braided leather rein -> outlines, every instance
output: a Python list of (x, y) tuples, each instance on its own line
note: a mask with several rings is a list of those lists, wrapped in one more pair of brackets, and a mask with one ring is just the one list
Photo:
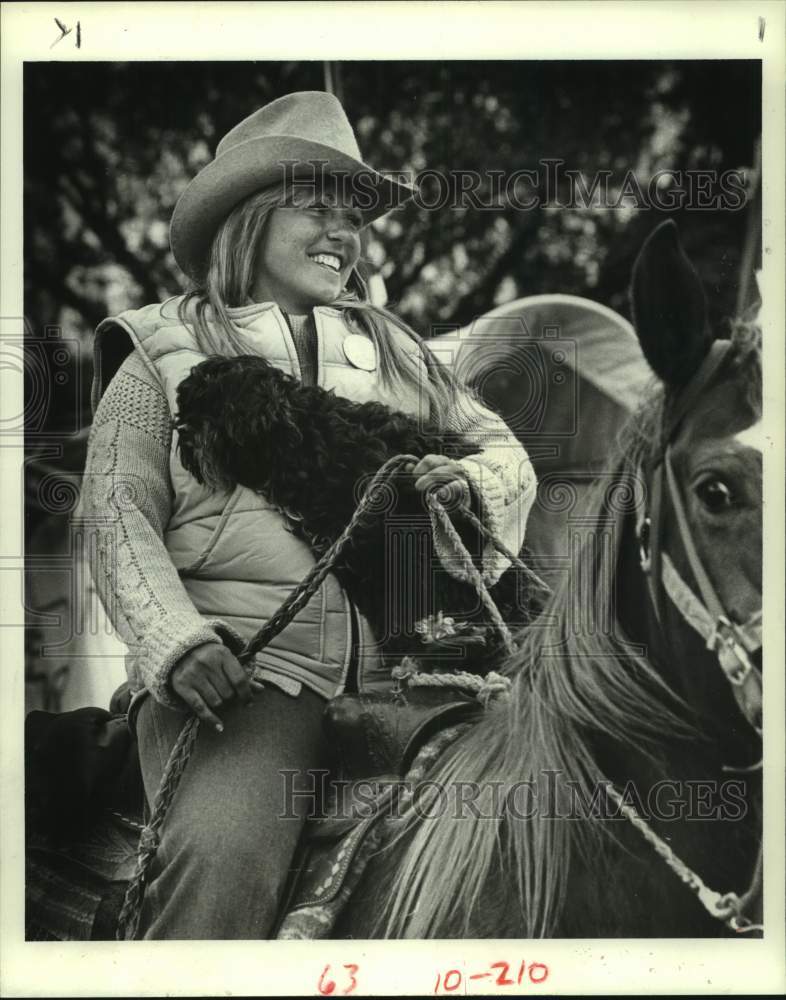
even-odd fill
[[(199, 733), (200, 719), (195, 715), (188, 718), (177, 737), (164, 770), (152, 807), (150, 818), (141, 833), (136, 867), (128, 887), (118, 921), (117, 940), (133, 940), (137, 935), (147, 877), (160, 843), (160, 833)], [(247, 664), (291, 622), (315, 594), (339, 558), (358, 526), (369, 513), (379, 487), (407, 466), (418, 462), (417, 456), (402, 454), (391, 458), (384, 463), (369, 482), (350, 521), (340, 535), (273, 615), (252, 638), (237, 657), (242, 664)], [(491, 615), (493, 624), (500, 630), (506, 649), (513, 650), (512, 637), (469, 554), (439, 500), (430, 495), (428, 505), (450, 537), (458, 553), (469, 581), (476, 587), (482, 602)], [(527, 575), (536, 586), (548, 590), (547, 586), (516, 556), (512, 553), (465, 507), (460, 511), (494, 547)], [(461, 683), (461, 677), (457, 676), (453, 683)]]

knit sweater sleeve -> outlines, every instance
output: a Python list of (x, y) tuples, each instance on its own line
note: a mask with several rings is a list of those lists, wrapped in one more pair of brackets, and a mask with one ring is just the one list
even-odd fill
[[(502, 419), (466, 392), (462, 392), (449, 417), (448, 430), (462, 435), (478, 446), (478, 452), (460, 460), (480, 509), (480, 517), (486, 527), (514, 553), (518, 553), (524, 541), (527, 519), (536, 493), (536, 476), (526, 451)], [(490, 543), (486, 542), (482, 552), (484, 581), (489, 584), (496, 582), (510, 563)], [(435, 522), (434, 527), (435, 546), (441, 561), (449, 571), (460, 565), (450, 542)]]
[(192, 604), (164, 544), (164, 534), (171, 512), (172, 499), (169, 460), (172, 432), (171, 413), (162, 387), (137, 352), (127, 357), (105, 392), (97, 408), (89, 440), (86, 465), (77, 514), (86, 533), (95, 537), (88, 550), (95, 553), (90, 566), (94, 582), (111, 621), (130, 651), (129, 673), (133, 682), (135, 673), (157, 700), (171, 707), (183, 707), (168, 685), (172, 669), (187, 651), (205, 642), (233, 638), (233, 630), (223, 622), (204, 619)]

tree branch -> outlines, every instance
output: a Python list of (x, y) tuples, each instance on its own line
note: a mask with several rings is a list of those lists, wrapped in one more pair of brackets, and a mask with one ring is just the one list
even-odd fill
[(512, 271), (511, 265), (524, 251), (531, 238), (535, 225), (531, 223), (521, 227), (513, 238), (508, 248), (497, 260), (491, 269), (477, 285), (457, 302), (455, 308), (446, 322), (465, 325), (489, 309), (495, 290), (504, 277)]

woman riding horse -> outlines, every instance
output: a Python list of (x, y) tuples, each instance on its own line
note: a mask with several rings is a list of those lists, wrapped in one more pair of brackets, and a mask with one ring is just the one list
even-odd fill
[[(252, 113), (221, 140), (215, 157), (186, 188), (175, 209), (170, 230), (174, 258), (193, 284), (189, 294), (106, 319), (98, 328), (95, 347), (94, 418), (80, 509), (100, 533), (94, 579), (115, 626), (130, 649), (127, 664), (147, 800), (152, 799), (187, 711), (203, 721), (189, 766), (170, 810), (146, 890), (139, 935), (149, 938), (264, 938), (269, 936), (304, 818), (305, 804), (294, 802), (297, 819), (282, 819), (283, 772), (296, 773), (301, 787), (313, 787), (312, 771), (326, 768), (329, 757), (320, 722), (326, 700), (341, 692), (353, 672), (360, 687), (388, 685), (387, 675), (373, 649), (377, 637), (331, 575), (301, 614), (257, 657), (250, 677), (235, 655), (314, 565), (313, 553), (272, 503), (250, 489), (215, 490), (197, 482), (181, 465), (172, 429), (178, 386), (206, 356), (256, 354), (299, 379), (359, 402), (374, 399), (475, 441), (477, 453), (457, 461), (429, 453), (412, 470), (417, 490), (470, 501), (486, 526), (514, 552), (519, 552), (536, 482), (526, 454), (500, 419), (482, 407), (436, 362), (417, 335), (389, 312), (371, 304), (358, 269), (363, 228), (414, 193), (364, 165), (343, 108), (331, 94), (292, 93)], [(486, 583), (495, 583), (508, 563), (489, 545), (481, 558)], [(436, 553), (450, 572), (449, 546), (435, 529)]]

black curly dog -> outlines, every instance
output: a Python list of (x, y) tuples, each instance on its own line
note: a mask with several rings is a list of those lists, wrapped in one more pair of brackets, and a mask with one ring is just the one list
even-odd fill
[[(405, 453), (420, 458), (430, 453), (460, 458), (478, 451), (477, 446), (455, 434), (446, 435), (378, 402), (356, 403), (318, 387), (308, 387), (256, 355), (231, 358), (212, 357), (196, 366), (178, 388), (176, 425), (181, 463), (199, 482), (215, 489), (231, 489), (239, 484), (258, 492), (288, 515), (297, 531), (320, 556), (346, 527), (371, 476), (391, 457)], [(423, 497), (414, 488), (413, 477), (404, 471), (395, 476), (386, 492), (385, 512), (362, 520), (334, 570), (350, 598), (368, 618), (391, 660), (422, 651), (421, 637), (413, 632), (416, 620), (438, 612), (483, 626), (485, 614), (472, 587), (441, 570), (427, 529), (430, 523)], [(529, 620), (538, 608), (520, 573), (511, 567), (491, 591), (504, 616), (516, 624)], [(478, 566), (482, 545), (474, 528), (453, 511), (453, 521)], [(498, 644), (490, 641), (482, 657), (487, 670), (491, 668), (491, 649)], [(395, 580), (406, 594), (387, 593), (386, 581)]]

